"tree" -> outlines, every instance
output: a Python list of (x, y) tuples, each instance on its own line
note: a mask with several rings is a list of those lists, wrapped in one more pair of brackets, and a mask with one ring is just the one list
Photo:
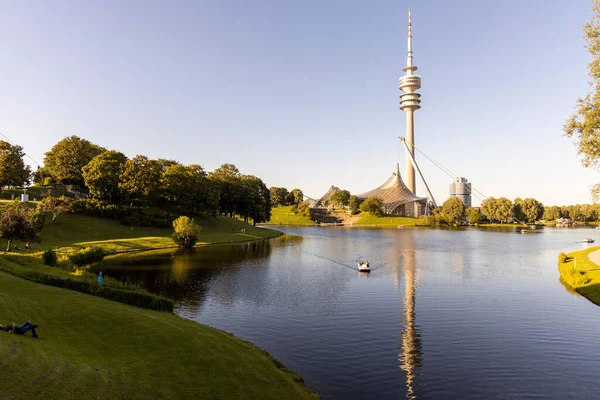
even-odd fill
[[(583, 156), (581, 161), (584, 166), (589, 168), (600, 169), (600, 33), (600, 0), (592, 0), (592, 10), (594, 14), (591, 20), (583, 26), (584, 37), (587, 42), (587, 49), (593, 59), (588, 65), (588, 69), (591, 80), (591, 91), (583, 98), (578, 99), (574, 114), (568, 119), (563, 128), (566, 136), (575, 138), (575, 142), (578, 148), (578, 153)], [(600, 183), (592, 186), (592, 195), (596, 202), (600, 197)]]
[(497, 201), (494, 197), (489, 197), (482, 202), (480, 207), (481, 211), (486, 217), (490, 222), (494, 222), (496, 220), (497, 210)]
[(33, 174), (33, 183), (40, 186), (45, 185), (52, 183), (55, 183), (53, 177), (48, 173), (44, 167), (37, 166), (39, 167), (36, 170)]
[(177, 219), (173, 221), (173, 226), (174, 230), (173, 239), (176, 244), (180, 247), (185, 248), (189, 248), (193, 247), (196, 243), (198, 239), (200, 233), (201, 227), (196, 224), (193, 219), (186, 216), (182, 216)]
[(241, 175), (237, 167), (232, 164), (224, 164), (208, 175), (217, 182), (219, 183), (220, 187), (219, 211), (228, 214), (232, 216), (239, 207), (243, 192), (241, 181)]
[(23, 158), (25, 154), (22, 147), (17, 145), (12, 145), (9, 143), (4, 141), (0, 141), (0, 187), (7, 186), (15, 186), (20, 187), (29, 184), (31, 175), (31, 170), (29, 166), (25, 164)]
[(549, 221), (553, 221), (561, 217), (560, 212), (560, 207), (556, 206), (546, 206), (545, 208), (544, 206), (544, 211), (543, 216), (544, 220)]
[(156, 160), (152, 160), (145, 156), (137, 155), (132, 159), (128, 159), (123, 166), (119, 181), (118, 188), (126, 194), (131, 201), (133, 207), (133, 200), (143, 200), (150, 201), (157, 196), (160, 186), (160, 179), (162, 175), (161, 165)]
[(514, 216), (518, 221), (522, 221), (526, 220), (527, 216), (526, 218), (524, 207), (525, 208), (524, 200), (518, 197), (514, 200)]
[(110, 202), (119, 197), (120, 193), (119, 184), (119, 180), (125, 164), (127, 162), (127, 158), (122, 152), (112, 151), (104, 151), (95, 157), (86, 165), (82, 169), (85, 184), (90, 190), (90, 192), (94, 198), (106, 200)]
[(240, 206), (239, 212), (247, 223), (249, 217), (253, 220), (253, 224), (270, 221), (271, 215), (271, 196), (270, 191), (260, 178), (250, 175), (242, 175), (241, 180), (243, 187), (243, 197)]
[(475, 208), (471, 207), (473, 208), (469, 208), (467, 215), (470, 224), (478, 224), (481, 220), (482, 217), (480, 212)]
[(504, 197), (502, 197), (496, 200), (497, 207), (496, 214), (496, 219), (501, 222), (506, 222), (506, 223), (510, 222), (514, 215), (514, 206), (512, 201)]
[(340, 190), (336, 192), (331, 196), (330, 201), (334, 203), (337, 207), (344, 207), (348, 206), (350, 197), (350, 192), (346, 190)]
[(360, 210), (364, 212), (368, 212), (372, 214), (377, 216), (381, 216), (383, 214), (382, 212), (382, 208), (383, 204), (382, 200), (374, 196), (371, 196), (363, 202), (360, 206)]
[(46, 172), (51, 175), (64, 184), (76, 184), (83, 185), (85, 184), (82, 171), (83, 167), (89, 163), (93, 158), (106, 150), (99, 146), (76, 136), (70, 136), (56, 143), (49, 152), (45, 153), (44, 163)]
[(525, 198), (522, 202), (520, 207), (524, 218), (523, 219), (530, 223), (536, 222), (537, 220), (541, 219), (544, 213), (544, 208), (543, 204), (535, 199), (531, 198)]
[(359, 198), (358, 200), (357, 196), (351, 196), (349, 200), (349, 206), (351, 214), (358, 214), (360, 210), (359, 205)]
[(39, 207), (40, 212), (45, 213), (50, 213), (53, 215), (52, 220), (53, 222), (57, 217), (59, 215), (67, 212), (68, 208), (64, 201), (64, 197), (59, 199), (55, 197), (50, 196), (45, 198), (40, 202)]
[(297, 189), (293, 189), (290, 193), (290, 203), (295, 204), (299, 204), (303, 202), (304, 197), (303, 192), (299, 189), (295, 188)]
[(270, 201), (272, 205), (277, 207), (280, 206), (285, 206), (290, 204), (290, 194), (286, 188), (280, 187), (269, 187), (270, 197)]
[(293, 206), (291, 210), (295, 215), (300, 215), (304, 217), (310, 218), (312, 221), (312, 214), (310, 206), (308, 202), (300, 202), (302, 203)]
[(452, 196), (445, 201), (442, 206), (442, 212), (446, 218), (455, 223), (459, 223), (461, 219), (465, 216), (466, 207), (463, 201), (459, 197)]
[(6, 207), (0, 218), (0, 237), (7, 240), (7, 252), (10, 251), (13, 240), (19, 240), (27, 242), (36, 241), (41, 241), (39, 236), (44, 224), (44, 214), (37, 210), (30, 209), (18, 201), (16, 201)]

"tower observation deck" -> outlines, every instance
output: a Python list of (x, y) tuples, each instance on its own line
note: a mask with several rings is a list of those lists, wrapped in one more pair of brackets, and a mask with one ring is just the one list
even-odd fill
[[(421, 77), (413, 72), (417, 70), (417, 66), (413, 64), (411, 15), (411, 11), (409, 7), (408, 14), (408, 48), (406, 66), (402, 69), (406, 74), (399, 79), (399, 89), (405, 92), (400, 95), (400, 109), (406, 112), (406, 143), (410, 152), (414, 158), (415, 154), (414, 149), (414, 111), (421, 109), (420, 102), (421, 104), (420, 95), (416, 91), (421, 88)], [(406, 158), (406, 185), (410, 191), (416, 194), (415, 171), (409, 156), (407, 153)]]

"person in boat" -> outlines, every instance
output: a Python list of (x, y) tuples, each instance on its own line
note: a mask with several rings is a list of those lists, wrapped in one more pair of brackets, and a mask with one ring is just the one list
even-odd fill
[(30, 321), (26, 321), (21, 327), (17, 327), (14, 322), (8, 325), (0, 325), (0, 330), (10, 333), (18, 334), (23, 335), (31, 330), (32, 334), (32, 337), (37, 338), (38, 336), (35, 329), (39, 325), (33, 325)]

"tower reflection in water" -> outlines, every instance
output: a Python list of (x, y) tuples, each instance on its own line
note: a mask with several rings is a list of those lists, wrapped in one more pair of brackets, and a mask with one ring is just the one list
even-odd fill
[(404, 262), (405, 293), (404, 300), (405, 322), (402, 332), (401, 345), (399, 356), (400, 368), (404, 371), (406, 378), (406, 386), (407, 392), (406, 397), (410, 399), (416, 399), (416, 384), (415, 380), (418, 375), (418, 369), (422, 364), (421, 341), (415, 319), (416, 275), (416, 256), (415, 251), (409, 248), (404, 251), (402, 258)]

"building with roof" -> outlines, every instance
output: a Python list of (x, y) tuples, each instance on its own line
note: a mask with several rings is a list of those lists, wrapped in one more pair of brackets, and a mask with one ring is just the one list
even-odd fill
[(429, 213), (428, 200), (429, 199), (417, 196), (407, 188), (400, 175), (399, 164), (396, 164), (395, 170), (390, 177), (385, 183), (373, 190), (357, 195), (358, 199), (363, 201), (370, 197), (376, 197), (382, 200), (383, 205), (382, 210), (384, 214), (412, 217), (418, 217)]

